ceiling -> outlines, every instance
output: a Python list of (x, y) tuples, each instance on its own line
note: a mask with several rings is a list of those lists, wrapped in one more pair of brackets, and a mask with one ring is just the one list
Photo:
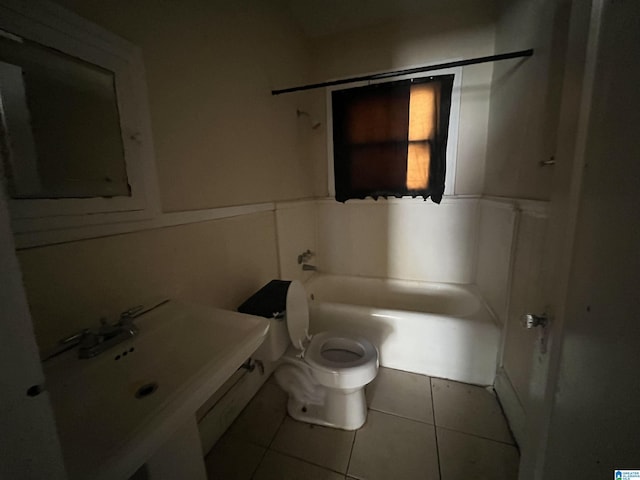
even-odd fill
[(305, 34), (310, 37), (318, 37), (370, 26), (410, 17), (431, 15), (463, 10), (478, 11), (496, 10), (497, 0), (287, 0), (289, 10)]

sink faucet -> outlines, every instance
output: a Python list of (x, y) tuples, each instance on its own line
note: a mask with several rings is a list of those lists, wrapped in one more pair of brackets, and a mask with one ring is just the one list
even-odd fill
[(120, 343), (134, 336), (138, 333), (138, 328), (133, 324), (133, 319), (127, 311), (122, 314), (119, 321), (114, 324), (109, 324), (105, 321), (101, 319), (102, 325), (98, 329), (85, 332), (79, 342), (78, 358), (91, 358)]
[(167, 302), (169, 300), (164, 298), (162, 300), (156, 301), (148, 306), (139, 305), (131, 308), (121, 313), (118, 321), (112, 324), (107, 323), (106, 319), (101, 319), (101, 326), (96, 329), (84, 329), (60, 341), (42, 360), (45, 361), (62, 353), (78, 345), (78, 357), (82, 359), (87, 358), (91, 358), (124, 341), (135, 336), (138, 332), (137, 328), (134, 324), (133, 320), (137, 317)]

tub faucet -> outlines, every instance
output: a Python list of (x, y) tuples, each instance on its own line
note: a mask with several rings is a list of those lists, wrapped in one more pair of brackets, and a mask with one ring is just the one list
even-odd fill
[(298, 254), (297, 260), (298, 264), (301, 264), (306, 262), (310, 260), (315, 254), (309, 249), (306, 250), (299, 255)]
[(302, 265), (302, 270), (305, 271), (316, 271), (317, 269), (317, 267), (313, 265), (307, 264), (306, 263)]

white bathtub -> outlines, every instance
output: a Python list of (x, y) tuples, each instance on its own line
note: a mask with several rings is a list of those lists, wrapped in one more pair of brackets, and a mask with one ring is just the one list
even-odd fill
[(319, 274), (315, 274), (305, 285), (309, 297), (310, 313), (310, 329), (312, 333), (328, 330), (337, 330), (365, 336), (378, 347), (382, 366), (480, 385), (491, 385), (494, 381), (500, 332), (498, 325), (472, 286)]

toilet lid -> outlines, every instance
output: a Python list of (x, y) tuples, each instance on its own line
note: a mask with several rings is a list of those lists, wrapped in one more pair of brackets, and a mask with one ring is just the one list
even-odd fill
[(308, 339), (309, 313), (307, 298), (305, 289), (300, 281), (295, 280), (290, 283), (287, 294), (286, 303), (286, 321), (290, 338), (295, 348), (302, 350), (304, 347), (304, 341)]

